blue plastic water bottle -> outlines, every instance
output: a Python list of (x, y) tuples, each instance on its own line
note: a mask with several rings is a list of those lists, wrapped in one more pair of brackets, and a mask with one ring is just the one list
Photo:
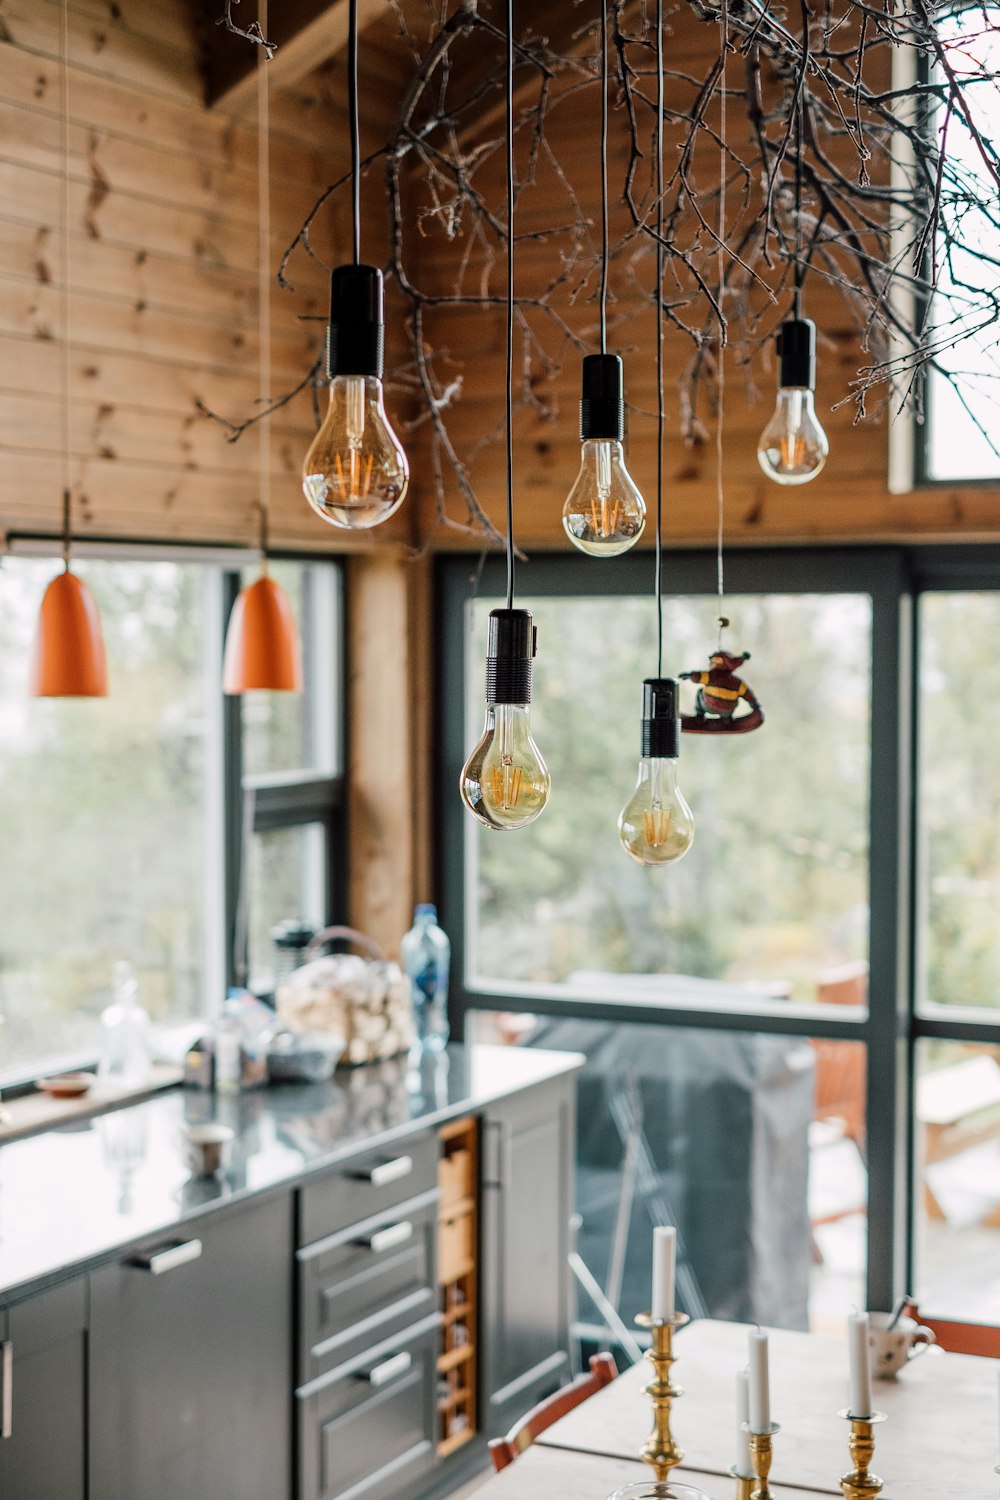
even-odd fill
[(425, 1052), (440, 1052), (446, 1045), (449, 1034), (447, 999), (450, 959), (450, 941), (438, 924), (436, 908), (431, 904), (418, 904), (415, 909), (413, 926), (402, 939), (401, 954), (404, 969), (410, 979), (415, 1029), (415, 1048)]

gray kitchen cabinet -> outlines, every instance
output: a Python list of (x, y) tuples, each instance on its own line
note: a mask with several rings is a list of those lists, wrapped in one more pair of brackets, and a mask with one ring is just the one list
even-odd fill
[(483, 1115), (481, 1169), (481, 1345), (479, 1419), (488, 1436), (504, 1432), (532, 1404), (564, 1381), (568, 1363), (570, 1285), (568, 1261), (575, 1133), (574, 1080), (564, 1078), (491, 1104)]
[(90, 1494), (103, 1500), (188, 1500), (199, 1495), (218, 1500), (288, 1500), (291, 1480), (292, 1272), (292, 1198), (288, 1193), (238, 1210), (183, 1223), (173, 1236), (157, 1239), (94, 1273), (91, 1279), (90, 1389)]
[(85, 1500), (85, 1439), (86, 1283), (82, 1277), (0, 1310), (0, 1498), (7, 1500)]

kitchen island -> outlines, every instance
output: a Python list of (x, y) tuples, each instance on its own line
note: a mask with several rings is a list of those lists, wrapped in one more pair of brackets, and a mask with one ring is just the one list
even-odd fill
[[(340, 1073), (329, 1084), (284, 1086), (227, 1098), (181, 1089), (0, 1147), (0, 1337), (4, 1346), (0, 1496), (164, 1500), (202, 1496), (238, 1500), (385, 1500), (397, 1492), (428, 1493), (460, 1471), (461, 1459), (564, 1377), (568, 1361), (568, 1247), (578, 1055), (484, 1046), (454, 1046), (413, 1073), (404, 1058)], [(181, 1127), (212, 1118), (236, 1130), (233, 1164), (223, 1178), (191, 1179), (183, 1163)], [(475, 1388), (456, 1387), (453, 1369), (475, 1371)], [(450, 1288), (466, 1286), (467, 1314)], [(453, 1330), (461, 1318), (465, 1357)]]

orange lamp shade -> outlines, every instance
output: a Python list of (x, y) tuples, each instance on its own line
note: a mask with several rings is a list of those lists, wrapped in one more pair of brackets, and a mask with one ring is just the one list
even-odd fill
[(103, 697), (108, 695), (107, 663), (100, 617), (93, 596), (83, 581), (67, 569), (49, 583), (43, 597), (38, 618), (29, 682), (29, 694), (42, 697)]
[(303, 686), (298, 632), (293, 611), (284, 591), (269, 575), (265, 574), (240, 592), (235, 602), (228, 626), (223, 663), (223, 689), (226, 694), (239, 694), (250, 690), (301, 691)]

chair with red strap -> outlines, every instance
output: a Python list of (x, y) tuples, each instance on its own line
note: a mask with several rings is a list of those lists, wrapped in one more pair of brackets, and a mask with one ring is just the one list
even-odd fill
[(590, 1374), (583, 1374), (529, 1411), (504, 1437), (491, 1440), (488, 1446), (496, 1469), (500, 1471), (514, 1461), (517, 1456), (532, 1444), (543, 1431), (613, 1380), (617, 1374), (617, 1367), (611, 1354), (603, 1353), (590, 1357)]

